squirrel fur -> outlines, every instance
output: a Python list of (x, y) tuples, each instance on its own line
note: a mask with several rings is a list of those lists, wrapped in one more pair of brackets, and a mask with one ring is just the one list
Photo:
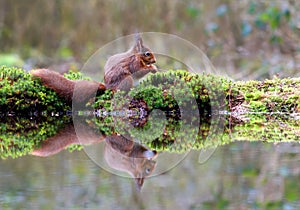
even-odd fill
[[(78, 80), (69, 80), (57, 72), (46, 69), (37, 69), (30, 72), (33, 76), (39, 78), (44, 85), (54, 90), (57, 94), (65, 99), (65, 100), (70, 101), (82, 102), (87, 100), (98, 92), (105, 91), (106, 89), (121, 90), (129, 91), (128, 90), (133, 87), (134, 79), (139, 79), (150, 72), (154, 73), (157, 72), (157, 68), (154, 64), (156, 61), (154, 54), (149, 48), (143, 45), (143, 41), (138, 33), (135, 38), (135, 45), (126, 52), (117, 54), (110, 57), (107, 61), (104, 67), (105, 74), (104, 78), (105, 84), (94, 81)], [(73, 94), (75, 90), (77, 94)]]

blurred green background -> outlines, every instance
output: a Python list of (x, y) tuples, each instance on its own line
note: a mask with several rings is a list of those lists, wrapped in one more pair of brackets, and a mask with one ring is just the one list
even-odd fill
[(50, 67), (59, 71), (65, 71), (69, 68), (80, 68), (83, 64), (97, 49), (111, 41), (122, 36), (131, 34), (137, 31), (144, 32), (163, 32), (177, 35), (192, 42), (207, 54), (216, 68), (230, 75), (235, 75), (235, 78), (254, 79), (270, 77), (277, 73), (281, 76), (297, 76), (300, 64), (300, 2), (296, 0), (259, 1), (255, 0), (217, 0), (213, 1), (207, 0), (198, 1), (194, 0), (185, 1), (173, 0), (162, 1), (158, 0), (147, 1), (131, 0), (120, 1), (116, 0), (89, 0), (85, 1), (75, 0), (71, 1), (63, 0), (44, 1), (32, 0), (0, 0), (0, 64), (15, 65), (29, 69), (39, 67)]

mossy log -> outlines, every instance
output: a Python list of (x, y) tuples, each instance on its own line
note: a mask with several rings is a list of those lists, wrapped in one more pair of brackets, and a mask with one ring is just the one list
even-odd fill
[[(277, 78), (260, 81), (233, 81), (227, 78), (215, 75), (204, 74), (195, 74), (180, 70), (171, 70), (167, 72), (152, 74), (137, 87), (132, 89), (128, 94), (131, 98), (142, 99), (146, 102), (149, 109), (171, 109), (173, 104), (173, 106), (182, 104), (194, 100), (197, 104), (200, 113), (215, 111), (228, 111), (240, 114), (267, 113), (272, 113), (299, 114), (300, 108), (300, 78), (289, 78), (281, 79)], [(1, 114), (12, 111), (19, 112), (30, 110), (36, 112), (48, 110), (49, 111), (59, 112), (67, 110), (71, 110), (70, 104), (67, 103), (52, 90), (42, 85), (40, 81), (34, 78), (27, 72), (25, 72), (21, 69), (2, 67), (0, 69), (0, 102)], [(118, 99), (125, 96), (120, 93), (113, 95), (112, 91), (108, 90), (102, 95), (98, 96), (93, 107), (108, 107), (111, 99)], [(86, 79), (79, 73), (70, 72), (64, 76), (74, 80), (79, 79)]]
[[(220, 146), (237, 140), (250, 141), (277, 142), (300, 142), (299, 98), (300, 82), (299, 78), (274, 79), (261, 81), (234, 81), (220, 76), (203, 74), (195, 74), (180, 70), (153, 74), (148, 76), (138, 87), (134, 88), (127, 93), (108, 90), (85, 105), (90, 110), (95, 110), (96, 117), (80, 116), (86, 118), (87, 125), (96, 127), (101, 135), (109, 135), (113, 133), (127, 131), (133, 139), (137, 139), (154, 149), (175, 152), (182, 152), (192, 149), (197, 149)], [(46, 121), (50, 124), (55, 124), (52, 117), (59, 115), (63, 116), (72, 109), (71, 105), (58, 96), (55, 92), (41, 84), (39, 80), (35, 79), (28, 73), (20, 69), (1, 67), (0, 72), (0, 102), (1, 126), (0, 149), (4, 157), (10, 156), (14, 157), (30, 153), (39, 142), (54, 134), (62, 124), (53, 127), (50, 133), (43, 124), (28, 122), (33, 119)], [(81, 73), (70, 73), (65, 76), (70, 79), (83, 79)], [(6, 120), (8, 116), (20, 117), (27, 120), (21, 120), (14, 124)], [(25, 136), (34, 130), (37, 140), (33, 142)], [(11, 151), (13, 147), (15, 152), (5, 156), (5, 151)], [(127, 111), (132, 114), (125, 116), (121, 114)], [(57, 120), (62, 123), (69, 120)], [(18, 135), (14, 135), (18, 129)], [(42, 137), (37, 137), (42, 133)], [(30, 145), (27, 141), (31, 141)]]

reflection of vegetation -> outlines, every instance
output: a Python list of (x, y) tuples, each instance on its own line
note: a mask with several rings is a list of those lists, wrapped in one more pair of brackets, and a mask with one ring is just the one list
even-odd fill
[(37, 148), (41, 141), (45, 140), (50, 137), (56, 134), (58, 130), (62, 128), (66, 124), (70, 122), (70, 117), (64, 116), (62, 117), (41, 117), (37, 118), (33, 117), (31, 118), (27, 118), (11, 117), (1, 118), (0, 123), (0, 158), (5, 158), (10, 157), (14, 158), (29, 154), (36, 148)]
[[(195, 150), (209, 148), (214, 148), (237, 140), (242, 141), (260, 141), (274, 143), (294, 141), (299, 141), (300, 126), (298, 121), (279, 119), (279, 118), (271, 120), (262, 124), (257, 122), (245, 122), (241, 124), (234, 124), (229, 120), (230, 116), (221, 116), (215, 119), (207, 118), (199, 124), (195, 122), (184, 123), (181, 121), (166, 119), (163, 113), (153, 113), (144, 127), (134, 127), (124, 133), (131, 138), (140, 142), (158, 151), (165, 151), (177, 153), (187, 152), (192, 149)], [(15, 118), (7, 118), (1, 121), (1, 134), (0, 136), (1, 158), (13, 157), (17, 157), (31, 153), (42, 141), (56, 134), (63, 126), (71, 120), (67, 117), (50, 117), (46, 118), (33, 119)], [(87, 120), (87, 125), (92, 128), (99, 130), (99, 136), (111, 135), (117, 131), (123, 133), (128, 123), (128, 121), (119, 118), (115, 116), (107, 116), (103, 118), (95, 118)], [(81, 146), (72, 145), (69, 149), (74, 150), (81, 149)], [(222, 123), (226, 124), (219, 126), (217, 125)], [(118, 123), (116, 128), (116, 120)], [(228, 125), (231, 122), (231, 127)]]
[(219, 210), (226, 209), (229, 205), (230, 204), (229, 200), (225, 200), (222, 198), (219, 197), (221, 196), (216, 196), (217, 198), (216, 197), (217, 202), (214, 202), (210, 201), (212, 202), (206, 201), (208, 202), (203, 202), (202, 206), (201, 206), (202, 208), (200, 209), (205, 209), (203, 210), (210, 209), (214, 209)]
[[(183, 152), (193, 149), (215, 147), (229, 143), (235, 140), (278, 142), (283, 141), (299, 141), (300, 126), (297, 117), (299, 110), (299, 89), (300, 84), (298, 79), (275, 79), (262, 81), (234, 82), (222, 77), (203, 74), (194, 74), (181, 70), (152, 74), (138, 86), (125, 95), (122, 91), (114, 93), (109, 90), (96, 97), (95, 103), (89, 102), (88, 106), (93, 106), (97, 111), (98, 118), (87, 121), (88, 125), (98, 129), (101, 134), (108, 135), (119, 133), (130, 136), (158, 151)], [(32, 80), (31, 76), (19, 69), (2, 67), (1, 72), (1, 103), (3, 116), (18, 114), (33, 117), (39, 116), (43, 120), (48, 119), (49, 113), (60, 113), (71, 108), (51, 90), (43, 86), (36, 80)], [(30, 152), (35, 144), (54, 134), (57, 129), (46, 124), (33, 123), (30, 119), (23, 119), (13, 125), (11, 122), (2, 124), (2, 131), (7, 130), (10, 134), (15, 133), (20, 139), (2, 136), (2, 152), (14, 147), (12, 152), (2, 156), (16, 156)], [(66, 76), (75, 79), (83, 79), (82, 75), (75, 73), (71, 73)], [(55, 125), (60, 122), (53, 122), (51, 117), (49, 123)], [(25, 131), (24, 137), (22, 137), (21, 131)], [(32, 132), (31, 128), (38, 128)], [(53, 130), (44, 130), (48, 128)], [(36, 136), (29, 140), (32, 136)]]
[(280, 118), (281, 116), (274, 117), (269, 115), (269, 121), (262, 122), (260, 121), (237, 122), (231, 121), (230, 116), (220, 116), (215, 119), (207, 118), (199, 123), (198, 127), (195, 125), (185, 124), (181, 122), (172, 122), (164, 120), (161, 116), (157, 118), (154, 116), (152, 120), (149, 120), (145, 127), (132, 129), (128, 132), (136, 139), (139, 139), (141, 142), (158, 151), (166, 151), (179, 153), (188, 151), (192, 149), (197, 150), (199, 149), (212, 148), (230, 143), (237, 140), (240, 141), (258, 141), (274, 143), (285, 142), (298, 142), (300, 139), (299, 135), (300, 131), (300, 122), (297, 120)]
[[(150, 116), (147, 123), (142, 127), (138, 127), (127, 129), (128, 121), (122, 121), (119, 116), (110, 117), (110, 122), (115, 122), (119, 131), (128, 130), (131, 136), (136, 139), (159, 151), (185, 152), (191, 149), (198, 149), (223, 145), (229, 143), (233, 140), (258, 140), (271, 142), (290, 141), (298, 141), (299, 125), (299, 120), (291, 118), (289, 114), (298, 112), (298, 101), (299, 97), (297, 93), (299, 86), (298, 79), (286, 79), (280, 80), (276, 78), (272, 80), (241, 82), (233, 82), (220, 77), (216, 77), (209, 75), (194, 75), (184, 71), (170, 71), (166, 73), (152, 75), (137, 88), (129, 92), (129, 97), (115, 95), (115, 100), (118, 108), (123, 107), (117, 103), (120, 103), (128, 107), (131, 101), (137, 99), (144, 100), (148, 106)], [(191, 112), (191, 115), (187, 122), (182, 121), (181, 111), (185, 112)], [(193, 115), (193, 105), (196, 105), (197, 113), (200, 113), (199, 119)], [(220, 115), (218, 111), (232, 111), (232, 115)], [(195, 99), (195, 104), (190, 103)], [(196, 123), (200, 118), (200, 124)]]
[(295, 141), (299, 141), (300, 139), (299, 132), (300, 134), (300, 120), (294, 119), (288, 115), (268, 114), (263, 114), (257, 115), (253, 114), (254, 115), (248, 115), (250, 121), (238, 124), (235, 124), (232, 130), (232, 138), (237, 140), (252, 141), (277, 142), (281, 142), (282, 141), (286, 142)]
[[(18, 157), (32, 152), (34, 148), (38, 146), (40, 142), (52, 136), (66, 123), (70, 121), (69, 117), (65, 115), (66, 111), (71, 109), (71, 107), (53, 91), (50, 89), (44, 86), (37, 80), (33, 80), (30, 74), (25, 72), (21, 69), (2, 67), (0, 69), (0, 117), (1, 115), (0, 128), (1, 132), (0, 139), (0, 158), (13, 157)], [(65, 76), (71, 79), (82, 78), (79, 73), (71, 72)], [(63, 115), (58, 118), (52, 115)]]

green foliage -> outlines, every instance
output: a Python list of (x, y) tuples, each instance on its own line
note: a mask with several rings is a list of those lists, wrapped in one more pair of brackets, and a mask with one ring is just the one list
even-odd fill
[(73, 144), (69, 146), (68, 145), (67, 150), (71, 152), (75, 151), (79, 151), (83, 149), (83, 146), (78, 144)]
[(300, 193), (299, 190), (299, 182), (295, 180), (291, 180), (289, 177), (287, 180), (286, 178), (285, 185), (285, 190), (284, 192), (285, 196), (284, 196), (288, 202), (295, 202), (299, 200)]
[(66, 78), (72, 80), (91, 80), (91, 78), (83, 75), (81, 72), (70, 71), (64, 74), (65, 79)]
[(258, 176), (260, 171), (256, 168), (255, 168), (252, 166), (247, 166), (249, 167), (244, 167), (242, 171), (242, 175), (245, 177), (254, 177)]
[(69, 106), (65, 104), (65, 101), (58, 96), (54, 91), (42, 85), (39, 80), (35, 79), (28, 73), (21, 69), (2, 66), (0, 69), (0, 107), (1, 113), (8, 114), (16, 113), (19, 115), (31, 115), (36, 112), (41, 113), (51, 114), (53, 112), (64, 112), (67, 110), (71, 110)]
[[(187, 107), (193, 103), (198, 106), (199, 111), (202, 113), (209, 113), (212, 108), (221, 107), (221, 106), (226, 109), (226, 102), (225, 97), (229, 88), (230, 82), (231, 81), (223, 77), (207, 74), (195, 74), (182, 70), (173, 71), (171, 70), (164, 73), (157, 73), (150, 76), (145, 80), (136, 88), (129, 92), (130, 96), (137, 99), (141, 99), (145, 100), (150, 109), (158, 108), (163, 109), (171, 109), (177, 105), (181, 107)], [(194, 110), (196, 107), (192, 107)]]
[[(99, 135), (107, 136), (115, 133), (128, 134), (134, 139), (139, 139), (143, 143), (156, 150), (180, 153), (194, 149), (211, 148), (230, 143), (235, 140), (278, 142), (285, 141), (299, 141), (299, 120), (288, 118), (277, 113), (298, 113), (300, 104), (300, 79), (278, 79), (259, 81), (233, 82), (223, 77), (205, 74), (195, 74), (180, 70), (175, 71), (171, 70), (150, 75), (138, 86), (130, 90), (127, 94), (121, 91), (115, 92), (108, 90), (96, 97), (95, 102), (90, 101), (87, 105), (95, 108), (98, 118), (87, 119), (85, 123), (99, 131)], [(1, 116), (7, 116), (1, 120), (0, 146), (2, 158), (19, 156), (30, 153), (40, 142), (55, 134), (62, 125), (69, 120), (64, 114), (59, 118), (53, 118), (49, 113), (56, 113), (71, 109), (53, 91), (45, 87), (37, 80), (32, 78), (30, 74), (15, 68), (1, 67), (0, 76)], [(19, 121), (2, 121), (4, 119), (9, 120), (7, 113), (12, 114), (21, 113), (28, 118), (17, 118)], [(221, 112), (232, 111), (233, 107), (240, 107), (243, 112), (232, 116), (219, 114)], [(79, 73), (71, 72), (65, 76), (71, 79), (86, 79)], [(124, 111), (137, 111), (129, 117)], [(144, 121), (144, 123), (132, 126), (131, 122)], [(80, 146), (71, 146), (70, 150), (83, 148)], [(239, 119), (236, 121), (231, 119), (235, 117)], [(42, 113), (37, 115), (32, 113)]]
[(200, 11), (199, 8), (198, 8), (193, 5), (190, 5), (186, 7), (186, 12), (188, 15), (189, 16), (192, 18), (196, 18), (200, 15)]
[(21, 156), (30, 154), (35, 148), (37, 148), (42, 141), (56, 134), (58, 130), (62, 128), (66, 124), (70, 122), (70, 117), (63, 116), (61, 117), (48, 117), (28, 118), (18, 117), (10, 118), (12, 117), (1, 118), (0, 123), (0, 158), (5, 159), (9, 157), (16, 158)]
[[(3, 158), (11, 157), (15, 158), (30, 153), (38, 146), (40, 142), (55, 134), (66, 123), (70, 122), (70, 117), (66, 116), (65, 114), (67, 110), (71, 110), (70, 106), (52, 90), (42, 85), (38, 79), (34, 79), (30, 74), (21, 69), (2, 66), (0, 69), (0, 114), (1, 118), (0, 125), (0, 157)], [(79, 79), (83, 78), (80, 73), (70, 72), (64, 76), (70, 79)], [(78, 149), (81, 147), (74, 146), (70, 149)], [(55, 115), (62, 115), (59, 117), (53, 115)]]
[(269, 210), (276, 210), (283, 209), (284, 205), (283, 201), (269, 201), (271, 202), (267, 202), (263, 205), (264, 209)]
[(58, 54), (59, 57), (64, 58), (68, 58), (73, 56), (73, 54), (72, 49), (71, 49), (66, 46), (61, 46), (58, 50), (57, 54)]
[(275, 78), (271, 80), (259, 81), (241, 81), (233, 83), (231, 88), (232, 98), (239, 98), (245, 100), (243, 104), (244, 107), (247, 107), (247, 111), (250, 113), (268, 112), (271, 113), (284, 113), (288, 114), (300, 111), (300, 106), (299, 102), (300, 98), (300, 82), (299, 78), (291, 78), (281, 79)]
[[(294, 56), (295, 51), (299, 50), (299, 34), (298, 30), (299, 20), (297, 13), (300, 9), (297, 1), (259, 1), (255, 0), (233, 1), (218, 0), (214, 1), (188, 1), (176, 1), (168, 0), (163, 4), (158, 0), (141, 3), (135, 3), (135, 7), (129, 6), (132, 4), (124, 4), (122, 10), (124, 14), (133, 14), (137, 17), (153, 17), (146, 20), (138, 19), (136, 24), (141, 31), (159, 31), (170, 34), (180, 34), (197, 46), (204, 46), (209, 57), (213, 58), (214, 65), (225, 72), (228, 69), (243, 76), (243, 72), (250, 72), (246, 75), (264, 75), (275, 73), (269, 70), (271, 66), (284, 67), (286, 75), (296, 73), (295, 65), (286, 65)], [(93, 1), (70, 4), (66, 2), (51, 1), (46, 4), (42, 2), (28, 3), (7, 1), (5, 8), (10, 8), (14, 11), (22, 11), (22, 16), (17, 12), (11, 12), (5, 13), (0, 32), (0, 46), (2, 51), (8, 53), (12, 52), (17, 53), (30, 65), (49, 65), (49, 58), (55, 58), (53, 63), (70, 62), (69, 56), (82, 63), (103, 44), (110, 40), (115, 39), (119, 31), (125, 31), (129, 34), (134, 32), (133, 27), (128, 27), (128, 23), (132, 22), (132, 15), (123, 15), (119, 13), (120, 5), (116, 5), (116, 1), (110, 1), (105, 4), (97, 3)], [(164, 40), (146, 44), (153, 50), (157, 50)], [(280, 48), (275, 51), (280, 54), (275, 59), (273, 55), (274, 48), (280, 44)], [(173, 63), (163, 66), (159, 60), (161, 68), (170, 67)], [(88, 8), (88, 10), (81, 9), (79, 15), (78, 8)], [(58, 16), (57, 11), (65, 11)], [(234, 59), (224, 59), (224, 55)], [(47, 24), (43, 24), (45, 19), (49, 20)], [(104, 66), (104, 62), (100, 61), (99, 65)], [(231, 69), (233, 62), (236, 69)], [(257, 56), (257, 52), (265, 56)], [(272, 57), (272, 65), (268, 62)], [(77, 33), (77, 31), (84, 31), (84, 33)], [(102, 30), (93, 30), (100, 27)], [(10, 62), (15, 65), (16, 61)]]
[(290, 19), (290, 12), (287, 8), (287, 10), (282, 10), (276, 6), (270, 6), (272, 7), (268, 7), (263, 11), (257, 14), (255, 21), (256, 24), (260, 25), (264, 24), (269, 26), (272, 30), (279, 28), (281, 22), (284, 18), (287, 21), (291, 20)]
[(9, 66), (22, 67), (24, 65), (24, 61), (16, 54), (0, 54), (0, 66), (4, 65)]
[(221, 197), (220, 198), (217, 196), (219, 198), (216, 198), (217, 201), (215, 202), (211, 201), (207, 201), (203, 202), (202, 207), (201, 205), (201, 209), (207, 210), (209, 209), (213, 209), (220, 210), (227, 209), (229, 205), (229, 201)]
[(107, 111), (105, 112), (112, 111), (112, 99), (115, 97), (112, 90), (106, 90), (103, 94), (99, 95), (97, 95), (95, 100), (92, 105), (91, 103), (87, 104), (91, 106), (96, 109), (97, 109), (101, 112), (102, 111)]
[(289, 9), (288, 8), (284, 9), (279, 9), (279, 5), (273, 4), (275, 5), (269, 5), (265, 7), (262, 7), (265, 9), (262, 9), (261, 5), (259, 5), (253, 2), (251, 2), (249, 6), (249, 14), (253, 15), (255, 16), (254, 20), (254, 24), (258, 29), (263, 30), (270, 30), (271, 34), (270, 33), (269, 39), (272, 44), (277, 44), (282, 42), (284, 37), (281, 36), (274, 32), (277, 30), (282, 26), (280, 25), (289, 25), (289, 24), (291, 20), (291, 13)]
[[(106, 134), (111, 129), (118, 132), (128, 131), (132, 138), (137, 139), (151, 148), (160, 151), (166, 151), (179, 153), (188, 151), (192, 149), (212, 148), (229, 143), (235, 140), (266, 141), (270, 142), (293, 141), (300, 141), (296, 137), (300, 127), (298, 120), (286, 119), (284, 115), (275, 114), (279, 112), (291, 113), (299, 109), (299, 83), (298, 79), (279, 79), (260, 81), (233, 82), (225, 78), (206, 74), (198, 75), (181, 70), (171, 71), (151, 75), (138, 86), (132, 89), (127, 95), (122, 92), (118, 92), (113, 95), (109, 92), (97, 98), (101, 104), (107, 104), (108, 110), (102, 105), (96, 107), (101, 107), (102, 113), (107, 111), (108, 115), (98, 121), (98, 125)], [(114, 110), (119, 110), (125, 107), (130, 107), (130, 103), (136, 99), (146, 101), (149, 115), (146, 124), (141, 127), (128, 128), (128, 121), (119, 116), (113, 116), (108, 113)], [(220, 115), (218, 111), (230, 111), (228, 99), (232, 99), (231, 107), (238, 106), (238, 102), (243, 103), (245, 110), (238, 115), (242, 121), (233, 122), (229, 115)], [(186, 114), (186, 119), (182, 120), (182, 113)], [(112, 99), (114, 106), (110, 106)], [(199, 116), (193, 114), (199, 112)]]
[[(225, 98), (231, 81), (223, 77), (204, 74), (200, 75), (181, 70), (171, 71), (167, 72), (152, 74), (139, 85), (127, 93), (119, 91), (114, 94), (107, 90), (105, 94), (96, 97), (95, 106), (99, 111), (100, 119), (96, 122), (103, 132), (107, 134), (110, 126), (116, 132), (128, 131), (131, 137), (138, 140), (142, 143), (146, 144), (153, 149), (160, 151), (181, 152), (185, 152), (191, 149), (198, 149), (208, 147), (214, 147), (224, 144), (226, 137), (224, 139), (219, 132), (213, 132), (211, 127), (215, 127), (219, 123), (219, 119), (212, 122), (209, 116), (212, 112), (218, 112), (219, 108), (226, 109), (227, 103)], [(144, 101), (147, 105), (148, 118), (146, 124), (141, 127), (128, 128), (130, 121), (122, 119), (122, 116), (115, 115), (117, 110), (121, 111), (125, 108), (132, 107), (132, 101)], [(221, 139), (217, 141), (211, 141), (207, 139)], [(198, 124), (201, 117), (201, 125)]]

